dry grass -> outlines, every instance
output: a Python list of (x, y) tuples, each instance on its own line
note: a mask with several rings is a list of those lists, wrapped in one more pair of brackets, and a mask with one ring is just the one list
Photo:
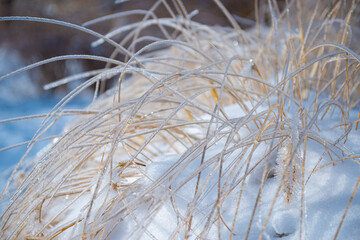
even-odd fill
[[(29, 145), (29, 149), (40, 140), (49, 127), (64, 115), (80, 115), (41, 157), (37, 158), (19, 186), (13, 187), (27, 153), (19, 163), (0, 198), (9, 203), (0, 216), (0, 239), (56, 239), (62, 236), (85, 239), (106, 239), (121, 222), (131, 222), (126, 233), (133, 238), (139, 238), (144, 234), (151, 237), (148, 227), (165, 202), (170, 200), (179, 222), (169, 238), (204, 238), (215, 228), (220, 239), (225, 228), (231, 239), (237, 231), (240, 205), (246, 192), (248, 178), (256, 171), (262, 171), (257, 196), (254, 202), (251, 219), (242, 238), (248, 239), (252, 230), (255, 212), (260, 207), (264, 184), (275, 176), (278, 180), (278, 187), (257, 239), (262, 239), (276, 201), (282, 198), (285, 204), (300, 201), (300, 239), (304, 238), (303, 232), (305, 176), (307, 146), (316, 142), (323, 147), (324, 156), (318, 166), (309, 177), (339, 161), (359, 161), (358, 154), (348, 151), (343, 143), (350, 131), (358, 131), (359, 119), (349, 119), (350, 111), (359, 104), (359, 69), (360, 57), (350, 44), (352, 20), (358, 1), (334, 1), (333, 6), (317, 1), (310, 15), (307, 11), (309, 3), (305, 1), (290, 1), (289, 6), (281, 13), (274, 0), (266, 2), (272, 26), (265, 27), (261, 22), (262, 16), (256, 15), (257, 23), (252, 30), (242, 30), (226, 9), (222, 9), (234, 28), (211, 27), (194, 22), (180, 0), (175, 1), (175, 7), (162, 0), (146, 13), (142, 21), (119, 28), (104, 36), (89, 30), (91, 24), (106, 20), (106, 18), (86, 24), (86, 28), (54, 20), (25, 17), (1, 17), (0, 21), (36, 21), (78, 29), (99, 38), (101, 43), (111, 44), (115, 49), (111, 57), (70, 55), (46, 60), (19, 70), (24, 71), (42, 64), (69, 59), (90, 59), (107, 62), (106, 68), (63, 79), (46, 87), (51, 88), (82, 78), (87, 78), (45, 116), (33, 116), (43, 118), (43, 123)], [(330, 116), (340, 119), (343, 135), (334, 143), (318, 135), (319, 121)], [(85, 111), (75, 113), (64, 110), (67, 102), (92, 85), (96, 85), (93, 102)], [(178, 161), (156, 180), (147, 176), (146, 166), (170, 154), (178, 154)], [(181, 210), (175, 196), (188, 182), (195, 182), (191, 192), (191, 201)], [(222, 208), (230, 196), (235, 198), (231, 222), (226, 222), (222, 216)], [(163, 35), (162, 39), (141, 35), (142, 30), (154, 24)], [(115, 88), (105, 94), (99, 94), (103, 82), (113, 77), (118, 80)], [(234, 105), (245, 114), (240, 118), (229, 118), (226, 108)], [(163, 5), (169, 11), (169, 18), (156, 18), (156, 9)], [(338, 228), (339, 232), (359, 183), (358, 181)], [(120, 32), (124, 34), (120, 43), (110, 39)], [(211, 149), (220, 143), (222, 150), (214, 153)], [(118, 55), (126, 55), (126, 62), (117, 61)], [(253, 157), (260, 149), (265, 149), (260, 158)], [(210, 199), (211, 206), (204, 206), (203, 199)], [(136, 46), (145, 42), (146, 46), (137, 51)], [(334, 111), (341, 112), (340, 116), (332, 116)], [(193, 165), (191, 173), (184, 170)], [(182, 177), (182, 170), (189, 174)], [(111, 17), (121, 17), (122, 13)], [(215, 2), (222, 8), (220, 1)], [(274, 163), (273, 156), (278, 156)]]

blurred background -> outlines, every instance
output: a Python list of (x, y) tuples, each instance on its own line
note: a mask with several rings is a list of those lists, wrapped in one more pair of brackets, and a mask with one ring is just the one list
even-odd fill
[[(46, 84), (70, 75), (84, 71), (103, 68), (106, 64), (93, 61), (79, 60), (69, 60), (47, 64), (25, 72), (14, 75), (0, 81), (0, 172), (5, 180), (11, 169), (21, 158), (27, 149), (27, 141), (30, 141), (42, 122), (41, 118), (32, 120), (4, 122), (4, 120), (23, 116), (47, 113), (70, 91), (81, 83), (78, 81), (53, 89), (45, 91), (42, 87)], [(113, 49), (105, 44), (98, 47), (91, 47), (91, 42), (97, 39), (82, 32), (68, 28), (51, 24), (17, 21), (0, 21), (0, 76), (1, 76), (27, 65), (56, 56), (72, 54), (87, 54), (103, 56), (110, 56)], [(0, 16), (26, 16), (50, 18), (64, 21), (80, 25), (85, 22), (109, 14), (135, 9), (148, 9), (154, 4), (155, 0), (131, 0), (125, 1), (105, 0), (16, 0), (0, 0)], [(193, 19), (199, 22), (211, 25), (230, 26), (229, 22), (216, 5), (213, 0), (182, 0), (188, 12), (198, 9), (200, 11)], [(242, 28), (249, 28), (255, 24), (254, 1), (242, 0), (222, 0), (222, 2), (239, 23)], [(143, 16), (138, 15), (104, 22), (89, 26), (89, 28), (103, 34), (117, 27), (141, 20)], [(73, 109), (86, 107), (91, 101), (91, 88), (70, 102), (66, 107)], [(47, 133), (44, 137), (48, 137), (60, 133), (66, 123), (70, 119), (62, 118)], [(28, 157), (32, 157), (50, 141), (44, 141), (35, 145)], [(162, 5), (155, 13), (159, 17), (170, 16)], [(264, 9), (262, 20), (266, 25), (268, 19)], [(143, 34), (152, 34), (156, 35), (158, 31), (153, 32), (151, 28)], [(266, 0), (259, 0), (259, 5), (265, 7)], [(175, 10), (173, 0), (168, 0), (169, 5)], [(286, 1), (278, 1), (280, 9)], [(120, 41), (121, 36), (113, 40)], [(109, 83), (107, 88), (112, 87)]]
[[(0, 48), (8, 54), (12, 54), (23, 61), (25, 65), (41, 60), (56, 56), (68, 54), (92, 54), (105, 56), (109, 56), (112, 50), (110, 47), (108, 50), (106, 45), (94, 48), (90, 47), (90, 43), (96, 39), (86, 34), (64, 27), (41, 23), (36, 23), (12, 21), (12, 22), (0, 22)], [(83, 23), (90, 20), (113, 13), (135, 9), (148, 9), (154, 4), (154, 0), (141, 1), (137, 0), (129, 0), (117, 4), (114, 0), (93, 0), (89, 1), (83, 0), (26, 0), (0, 0), (0, 16), (29, 16), (49, 18), (65, 21), (81, 25)], [(63, 77), (78, 71), (101, 68), (103, 64), (92, 61), (86, 61), (82, 60), (74, 67), (74, 63), (69, 65), (65, 62), (58, 62), (55, 64), (47, 64), (29, 72), (33, 82), (38, 88), (47, 83)], [(213, 0), (198, 0), (196, 1), (184, 0), (184, 4), (189, 12), (199, 8), (199, 14), (193, 18), (194, 20), (211, 25), (216, 25), (227, 26), (229, 24), (223, 13), (219, 10)], [(242, 0), (222, 0), (225, 6), (239, 21), (241, 26), (245, 28), (253, 25), (254, 15), (254, 1)], [(110, 21), (90, 26), (90, 28), (103, 34), (117, 26), (123, 25), (140, 20), (143, 16), (137, 15)], [(158, 17), (170, 16), (165, 8), (161, 6), (156, 13)], [(55, 91), (64, 91), (63, 87)], [(173, 5), (171, 0), (168, 4)]]

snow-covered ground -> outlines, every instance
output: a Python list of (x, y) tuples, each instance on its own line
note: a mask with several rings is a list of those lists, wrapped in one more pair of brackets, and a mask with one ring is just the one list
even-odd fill
[[(360, 174), (359, 162), (345, 159), (329, 165), (324, 147), (312, 140), (307, 146), (305, 176), (305, 182), (302, 231), (304, 239), (332, 239), (335, 235)], [(181, 220), (179, 216), (186, 216), (189, 203), (193, 201), (196, 178), (188, 179), (199, 166), (202, 158), (198, 157), (189, 164), (184, 166), (178, 166), (181, 155), (173, 154), (166, 156), (160, 157), (146, 167), (147, 179), (143, 183), (145, 188), (164, 176), (175, 166), (183, 168), (182, 172), (171, 184), (172, 189), (179, 189), (171, 200), (165, 197), (170, 193), (168, 188), (169, 182), (163, 182), (153, 195), (158, 197), (163, 204), (152, 217), (152, 222), (145, 228), (153, 235), (148, 235), (144, 231), (140, 239), (166, 239), (173, 234)], [(262, 176), (262, 171), (254, 171), (246, 182), (240, 205), (236, 206), (239, 192), (233, 191), (222, 204), (222, 219), (230, 228), (233, 221), (234, 212), (237, 207), (238, 215), (235, 225), (244, 227), (236, 228), (234, 239), (242, 239), (247, 233), (247, 228), (252, 220), (252, 227), (249, 233), (249, 239), (255, 239), (261, 231), (273, 201), (279, 182), (276, 177), (268, 179), (263, 187), (261, 195), (261, 203), (253, 214), (254, 206), (258, 194)], [(299, 239), (300, 225), (300, 207), (301, 191), (299, 185), (290, 203), (285, 203), (281, 200), (276, 201), (264, 235), (265, 239)], [(58, 99), (45, 98), (13, 103), (4, 101), (0, 101), (0, 117), (7, 118), (37, 113), (47, 113)], [(208, 180), (207, 187), (202, 190), (205, 194), (196, 204), (197, 213), (193, 220), (194, 229), (201, 229), (207, 222), (207, 217), (217, 196), (217, 187), (218, 173), (211, 172), (212, 162), (208, 167), (201, 172), (203, 176), (211, 176)], [(30, 140), (42, 120), (36, 120), (10, 123), (0, 125), (1, 132), (0, 141), (2, 147)], [(360, 219), (360, 193), (357, 191), (349, 208), (338, 239), (353, 239), (360, 234), (358, 226)], [(318, 125), (322, 128), (319, 134), (335, 144), (344, 132), (340, 127), (336, 127), (338, 122), (335, 116), (333, 120), (325, 119)], [(15, 164), (24, 152), (26, 147), (19, 148), (1, 153), (1, 171)], [(360, 134), (356, 131), (351, 131), (345, 144), (350, 154), (360, 153)], [(129, 218), (119, 226), (113, 239), (118, 239), (127, 236), (127, 229), (132, 229), (133, 221)], [(207, 151), (205, 162), (222, 152), (225, 142), (220, 140)], [(237, 153), (233, 152), (224, 163), (225, 175), (229, 174), (236, 161)], [(262, 145), (254, 154), (252, 160), (253, 164), (260, 160), (268, 146)], [(235, 119), (241, 117), (240, 110), (233, 106), (227, 109), (230, 117)], [(218, 239), (216, 223), (213, 228), (207, 235), (206, 239)], [(228, 239), (230, 231), (222, 223), (221, 233), (222, 239)], [(272, 154), (269, 163), (275, 165), (282, 153)], [(34, 154), (44, 146), (46, 142), (34, 148)], [(350, 119), (356, 118), (357, 112), (353, 110), (350, 115)], [(137, 218), (142, 219), (141, 210), (137, 210)], [(202, 233), (198, 232), (191, 232), (193, 236)], [(62, 126), (52, 132), (58, 133)], [(178, 205), (175, 212), (174, 201)], [(75, 210), (73, 214), (79, 214)]]
[[(49, 92), (39, 90), (36, 79), (31, 79), (28, 72), (24, 72), (0, 81), (0, 149), (5, 150), (0, 152), (0, 178), (3, 182), (11, 171), (12, 167), (16, 165), (26, 151), (27, 147), (27, 142), (31, 140), (41, 124), (43, 118), (37, 118), (29, 120), (2, 122), (5, 120), (27, 116), (47, 114), (63, 97), (58, 94), (49, 94)], [(3, 76), (24, 66), (24, 62), (19, 55), (15, 51), (3, 48), (0, 48), (0, 76)], [(69, 122), (70, 118), (64, 117), (54, 125), (52, 129), (44, 135), (44, 138), (56, 135), (62, 132), (65, 124)], [(81, 97), (70, 102), (67, 108), (73, 109), (82, 108), (88, 104), (88, 100)], [(28, 155), (28, 160), (53, 140), (50, 139), (37, 143)]]
[[(227, 138), (234, 132), (234, 128), (214, 123), (216, 127), (221, 129), (209, 144), (203, 163), (201, 154), (189, 160), (182, 154), (168, 153), (154, 158), (144, 169), (143, 177), (132, 179), (140, 182), (145, 192), (149, 189), (154, 189), (149, 193), (151, 202), (135, 209), (132, 213), (133, 217), (126, 217), (112, 233), (112, 239), (138, 238), (143, 239), (167, 239), (171, 236), (186, 236), (185, 230), (181, 226), (190, 213), (193, 214), (191, 231), (187, 233), (190, 237), (201, 236), (207, 239), (228, 239), (233, 228), (233, 239), (256, 239), (261, 233), (265, 239), (300, 239), (300, 234), (302, 239), (331, 239), (337, 234), (339, 239), (353, 239), (360, 235), (360, 230), (357, 226), (360, 222), (360, 194), (357, 190), (360, 167), (359, 159), (360, 147), (360, 134), (353, 123), (347, 137), (343, 138), (344, 132), (340, 111), (334, 109), (333, 113), (316, 122), (316, 131), (310, 132), (304, 156), (304, 145), (300, 144), (296, 154), (290, 163), (294, 179), (291, 192), (287, 192), (280, 176), (285, 176), (282, 167), (286, 164), (287, 155), (291, 147), (290, 139), (282, 143), (279, 151), (273, 152), (263, 161), (270, 149), (269, 140), (257, 145), (255, 151), (246, 150), (245, 146), (236, 145), (237, 138), (243, 142), (254, 141), (252, 134), (247, 127), (255, 127), (250, 124), (237, 130), (232, 137), (231, 144), (227, 146), (229, 153), (224, 152)], [(0, 112), (1, 120), (16, 117), (49, 112), (59, 99), (55, 98), (46, 98), (24, 97), (15, 100), (3, 93), (0, 103)], [(12, 122), (0, 125), (0, 148), (30, 140), (41, 123), (41, 118), (27, 121)], [(0, 167), (1, 172), (16, 164), (26, 149), (25, 145), (20, 147), (0, 153), (2, 161)], [(83, 195), (70, 207), (64, 220), (81, 217), (84, 213), (83, 206), (88, 203), (89, 195)], [(241, 122), (246, 115), (242, 109), (235, 105), (224, 108), (231, 123)], [(66, 123), (72, 125), (65, 116), (54, 129), (47, 132), (47, 136), (59, 134)], [(199, 134), (200, 139), (204, 137), (204, 130), (191, 127), (187, 129), (189, 134)], [(50, 142), (44, 142), (35, 146), (29, 157), (33, 156)], [(358, 118), (358, 108), (350, 111), (348, 121), (353, 122)], [(84, 107), (83, 101), (67, 104), (67, 108)], [(99, 197), (94, 202), (93, 211), (101, 207), (103, 199)], [(219, 185), (219, 164), (218, 159), (223, 157), (221, 182)], [(293, 131), (294, 138), (301, 136), (303, 129), (297, 125), (297, 130)], [(218, 213), (217, 204), (221, 205), (219, 224), (214, 222)], [(124, 179), (114, 177), (111, 182), (125, 184)], [(264, 104), (253, 113), (257, 114), (267, 110)], [(289, 112), (287, 122), (297, 121)], [(221, 203), (217, 203), (219, 190), (223, 196)], [(210, 121), (210, 115), (205, 115), (200, 119)], [(263, 181), (265, 167), (270, 171)], [(201, 175), (197, 191), (197, 176), (200, 171)], [(339, 225), (346, 214), (346, 217), (338, 233)], [(245, 167), (244, 159), (249, 159), (249, 165)], [(304, 169), (302, 169), (303, 157), (305, 157)], [(64, 236), (68, 236), (73, 232), (69, 231)], [(9, 175), (9, 170), (2, 179)], [(53, 212), (61, 209), (54, 208)]]
[[(353, 194), (357, 189), (360, 178), (360, 164), (359, 160), (360, 146), (360, 137), (359, 130), (350, 132), (346, 140), (342, 136), (345, 132), (339, 127), (340, 119), (340, 113), (335, 111), (334, 116), (318, 122), (319, 130), (317, 134), (327, 140), (331, 149), (327, 149), (320, 143), (309, 140), (307, 146), (304, 176), (305, 187), (303, 193), (303, 206), (301, 206), (301, 166), (304, 145), (300, 147), (301, 154), (295, 160), (293, 171), (297, 170), (298, 179), (294, 186), (295, 190), (290, 201), (286, 201), (284, 189), (280, 189), (280, 197), (274, 202), (280, 182), (281, 169), (282, 159), (286, 153), (286, 147), (271, 155), (268, 161), (268, 168), (274, 168), (275, 176), (267, 179), (262, 187), (260, 198), (257, 200), (263, 174), (264, 165), (255, 169), (247, 178), (240, 204), (237, 202), (240, 191), (233, 191), (224, 200), (221, 209), (222, 219), (220, 235), (222, 239), (229, 239), (231, 225), (234, 220), (234, 211), (238, 211), (233, 239), (243, 239), (248, 233), (248, 239), (256, 239), (260, 234), (268, 216), (270, 216), (263, 237), (267, 239), (300, 239), (333, 239), (345, 213), (346, 217), (338, 234), (338, 239), (356, 239), (360, 234), (360, 229), (358, 225), (360, 221), (360, 191)], [(201, 163), (201, 156), (184, 167), (180, 174), (171, 182), (163, 182), (158, 201), (165, 201), (147, 228), (156, 239), (165, 239), (173, 234), (180, 221), (179, 216), (186, 216), (189, 204), (193, 203), (196, 178), (189, 180)], [(212, 168), (212, 162), (201, 174), (208, 177), (203, 196), (196, 201), (196, 215), (193, 219), (193, 224), (195, 231), (191, 234), (201, 235), (201, 230), (208, 221), (208, 217), (217, 198), (218, 172)], [(164, 158), (159, 158), (146, 168), (146, 176), (150, 178), (146, 183), (150, 185), (164, 178), (175, 166), (181, 168), (186, 163), (179, 163), (181, 155), (171, 155)], [(225, 157), (223, 181), (236, 166), (238, 154), (234, 152), (229, 156)], [(213, 157), (219, 156), (224, 149), (225, 141), (220, 141), (207, 151), (205, 160), (210, 162)], [(250, 169), (260, 160), (269, 149), (269, 145), (260, 145), (252, 155)], [(206, 235), (206, 239), (219, 239), (219, 233), (215, 223), (213, 227)], [(229, 115), (234, 118), (240, 118), (242, 114), (240, 110), (233, 106), (227, 108)], [(357, 160), (348, 159), (345, 154), (336, 149), (335, 144), (342, 147), (351, 156), (357, 156)], [(331, 162), (327, 150), (333, 150), (340, 161)], [(236, 183), (231, 182), (228, 186), (223, 182), (221, 187), (224, 192), (236, 187)], [(178, 189), (171, 200), (163, 197), (171, 193), (171, 189)], [(350, 119), (356, 119), (358, 112), (354, 110), (350, 112)], [(140, 239), (150, 239), (153, 237), (145, 233)], [(260, 202), (256, 209), (253, 208), (256, 201)], [(239, 170), (238, 174), (243, 176), (244, 170)], [(345, 212), (348, 204), (350, 208)], [(252, 229), (248, 232), (250, 224)], [(173, 207), (176, 202), (177, 208)]]
[[(13, 102), (8, 101), (5, 99), (0, 100), (0, 121), (3, 120), (25, 116), (47, 114), (56, 104), (62, 98), (48, 96), (47, 97), (31, 98), (27, 98)], [(30, 141), (38, 129), (43, 119), (40, 118), (30, 120), (11, 122), (0, 124), (0, 148), (5, 148)], [(0, 153), (1, 164), (0, 165), (0, 171), (3, 172), (16, 164), (25, 152), (27, 144), (23, 144), (23, 145), (9, 149)], [(65, 117), (54, 126), (44, 137), (54, 136), (55, 135), (61, 133), (65, 125), (70, 119)], [(47, 145), (50, 141), (43, 141), (35, 145), (29, 156), (30, 157), (34, 156), (37, 152)], [(75, 109), (85, 106), (85, 100), (75, 100), (75, 102), (68, 105), (68, 108)]]

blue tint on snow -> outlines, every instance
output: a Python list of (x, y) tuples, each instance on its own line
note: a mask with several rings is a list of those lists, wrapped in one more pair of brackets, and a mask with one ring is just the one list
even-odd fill
[[(47, 96), (47, 97), (24, 99), (20, 101), (13, 102), (0, 99), (0, 121), (6, 119), (24, 116), (40, 114), (46, 114), (57, 104), (60, 99), (59, 97)], [(0, 149), (31, 140), (44, 118), (40, 118), (38, 119), (11, 122), (9, 123), (0, 124)], [(4, 151), (0, 152), (0, 174), (15, 165), (16, 165), (28, 148), (26, 143), (25, 145)], [(52, 136), (60, 133), (69, 119), (69, 117), (63, 117), (52, 127), (47, 132), (43, 137)], [(82, 98), (73, 99), (69, 104), (65, 105), (67, 109), (76, 109), (83, 108), (89, 103)], [(29, 154), (28, 158), (32, 157), (41, 149), (48, 144), (52, 140), (47, 140), (36, 144)]]

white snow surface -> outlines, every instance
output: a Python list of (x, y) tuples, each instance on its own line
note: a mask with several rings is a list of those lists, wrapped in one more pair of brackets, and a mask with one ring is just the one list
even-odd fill
[[(264, 239), (300, 239), (300, 230), (302, 239), (333, 239), (341, 221), (353, 192), (356, 191), (344, 221), (339, 232), (338, 239), (357, 239), (360, 235), (360, 230), (358, 226), (360, 222), (360, 193), (354, 189), (360, 174), (359, 162), (347, 159), (327, 165), (329, 161), (323, 146), (313, 141), (308, 141), (306, 153), (304, 200), (301, 208), (301, 186), (296, 186), (296, 191), (290, 203), (285, 203), (281, 192), (273, 207), (271, 214), (269, 214), (279, 183), (278, 177), (269, 178), (265, 183), (254, 216), (248, 239), (257, 239), (261, 232), (268, 215), (270, 216), (263, 235)], [(112, 239), (170, 239), (178, 230), (181, 216), (186, 217), (189, 205), (193, 203), (196, 178), (193, 171), (201, 166), (201, 157), (197, 157), (195, 161), (187, 163), (180, 160), (181, 154), (172, 154), (160, 157), (146, 167), (146, 174), (145, 187), (156, 183), (161, 185), (152, 195), (162, 201), (158, 210), (151, 215), (151, 222), (145, 213), (149, 209), (137, 210), (137, 227), (143, 229), (139, 235), (129, 235), (129, 229), (134, 228), (134, 222), (130, 217), (120, 223), (118, 230), (113, 233)], [(219, 233), (216, 222), (208, 223), (208, 217), (217, 198), (218, 171), (213, 171), (211, 162), (213, 157), (220, 153), (223, 149), (225, 141), (220, 141), (209, 149), (206, 153), (205, 162), (209, 161), (209, 167), (202, 170), (202, 177), (200, 183), (200, 189), (205, 181), (209, 181), (203, 190), (206, 194), (201, 195), (196, 203), (192, 221), (193, 231), (189, 233), (190, 239), (229, 239), (235, 211), (240, 191), (232, 191), (222, 203), (221, 210), (222, 221)], [(259, 167), (246, 179), (235, 225), (235, 233), (232, 239), (245, 239), (259, 190), (262, 174)], [(334, 128), (340, 122), (335, 116), (318, 122), (320, 129), (319, 134), (332, 142), (336, 142), (343, 132), (340, 127)], [(352, 130), (344, 144), (344, 139), (340, 140), (344, 146), (348, 148), (350, 153), (359, 155), (360, 149), (359, 143), (360, 139), (359, 131)], [(234, 160), (238, 157), (235, 151), (231, 156), (226, 156), (223, 167), (224, 171), (223, 180), (233, 167)], [(257, 162), (269, 146), (264, 144), (255, 151), (252, 163)], [(182, 167), (181, 174), (169, 180), (166, 176), (171, 168)], [(241, 117), (235, 106), (231, 106), (226, 109), (232, 118)], [(269, 166), (275, 166), (280, 153), (271, 155), (268, 161)], [(205, 224), (214, 224), (208, 233), (203, 236), (201, 232)], [(357, 112), (352, 111), (349, 119), (356, 118)], [(185, 236), (184, 230), (180, 230), (181, 234), (176, 236)], [(170, 194), (172, 198), (163, 197)], [(320, 166), (324, 167), (316, 171)]]
[[(264, 239), (333, 239), (346, 212), (346, 217), (342, 225), (337, 239), (358, 239), (360, 235), (360, 193), (354, 188), (360, 175), (359, 157), (360, 149), (360, 129), (356, 130), (354, 125), (347, 138), (342, 138), (344, 131), (339, 113), (335, 111), (333, 115), (317, 122), (319, 136), (329, 141), (327, 146), (340, 145), (347, 151), (348, 155), (356, 156), (357, 161), (348, 158), (334, 147), (333, 151), (338, 153), (337, 157), (343, 160), (332, 163), (324, 147), (319, 143), (312, 140), (308, 141), (305, 157), (305, 188), (302, 192), (300, 184), (294, 186), (295, 192), (292, 200), (286, 204), (282, 191), (274, 204), (274, 197), (278, 189), (280, 180), (277, 173), (281, 172), (279, 161), (287, 148), (283, 148), (277, 153), (273, 153), (267, 160), (268, 167), (275, 168), (273, 177), (267, 179), (258, 198), (265, 165), (263, 160), (246, 178), (243, 184), (230, 181), (229, 187), (224, 185), (225, 180), (235, 168), (235, 174), (244, 175), (244, 170), (235, 165), (240, 151), (236, 150), (224, 157), (222, 182), (219, 184), (219, 171), (215, 163), (224, 148), (226, 139), (219, 140), (207, 150), (204, 160), (205, 164), (201, 165), (201, 155), (190, 161), (181, 159), (182, 154), (169, 154), (153, 159), (153, 163), (146, 166), (145, 172), (146, 178), (141, 180), (144, 188), (157, 186), (152, 194), (153, 201), (158, 203), (156, 210), (150, 212), (146, 205), (136, 209), (135, 213), (137, 220), (128, 216), (119, 224), (111, 235), (111, 239), (168, 239), (174, 236), (185, 236), (184, 228), (178, 229), (180, 224), (189, 213), (188, 209), (193, 207), (192, 229), (189, 233), (189, 239), (230, 239), (230, 229), (235, 225), (233, 239), (257, 239), (267, 221), (263, 235)], [(219, 185), (224, 189), (236, 186), (237, 190), (232, 191), (223, 200), (221, 207), (221, 217), (220, 228), (217, 222), (210, 222), (208, 216), (217, 214), (216, 204)], [(73, 206), (67, 211), (69, 219), (86, 214), (82, 207), (89, 201), (85, 196), (75, 200)], [(250, 169), (259, 161), (269, 149), (269, 145), (261, 143), (251, 157)], [(226, 108), (227, 116), (235, 122), (240, 120), (245, 114), (236, 106), (230, 106)], [(17, 137), (13, 133), (13, 129), (4, 129), (1, 135), (4, 143), (12, 141)], [(194, 203), (197, 174), (200, 170), (202, 176), (199, 184), (201, 192)], [(26, 122), (19, 125), (24, 138), (35, 130), (30, 131)], [(175, 168), (182, 168), (175, 177), (167, 178), (168, 171)], [(358, 113), (358, 108), (350, 111), (349, 121), (356, 120)], [(248, 135), (248, 130), (241, 128), (237, 134), (240, 137)], [(0, 101), (14, 101), (8, 92)], [(220, 126), (215, 121), (214, 126), (222, 128), (223, 132), (232, 130), (227, 127)], [(9, 109), (0, 109), (0, 113), (9, 117)], [(202, 134), (199, 130), (193, 127), (187, 130), (193, 133)], [(201, 232), (208, 223), (212, 226), (208, 232)], [(33, 108), (41, 109), (41, 104), (32, 104)], [(300, 146), (299, 156), (302, 156), (304, 146)], [(133, 235), (134, 226), (140, 230)], [(301, 169), (301, 162), (293, 164)], [(260, 107), (256, 113), (266, 110)], [(241, 201), (238, 205), (239, 194), (241, 194)], [(234, 214), (237, 210), (237, 216), (234, 222)], [(209, 116), (204, 116), (203, 120), (208, 120)], [(301, 161), (296, 156), (293, 161)], [(17, 143), (26, 139), (17, 139)], [(257, 199), (259, 204), (254, 208)], [(94, 209), (101, 207), (95, 204)], [(51, 210), (55, 213), (60, 209)], [(303, 191), (303, 201), (300, 200)], [(345, 211), (349, 204), (348, 212)], [(98, 202), (102, 202), (99, 196)], [(73, 234), (74, 230), (67, 234)], [(249, 156), (245, 155), (243, 159)]]
[[(201, 156), (196, 157), (193, 161), (181, 160), (181, 154), (169, 154), (157, 158), (145, 168), (146, 178), (141, 180), (144, 188), (157, 186), (152, 194), (154, 202), (158, 202), (156, 211), (149, 212), (146, 205), (139, 208), (133, 213), (138, 220), (128, 217), (121, 221), (112, 234), (110, 239), (168, 239), (178, 231), (179, 223), (189, 214), (188, 209), (193, 204), (192, 232), (189, 232), (190, 239), (230, 239), (230, 229), (233, 223), (236, 228), (232, 239), (244, 239), (248, 233), (248, 239), (257, 239), (269, 215), (270, 216), (263, 235), (264, 239), (300, 239), (300, 231), (302, 239), (330, 239), (334, 238), (353, 192), (356, 191), (340, 230), (338, 239), (356, 239), (360, 234), (358, 226), (360, 222), (360, 193), (354, 189), (360, 174), (359, 162), (352, 159), (345, 159), (332, 164), (323, 146), (315, 141), (308, 141), (305, 158), (305, 184), (303, 206), (301, 208), (301, 186), (295, 186), (296, 191), (290, 203), (285, 203), (282, 191), (269, 214), (279, 183), (276, 173), (280, 169), (275, 169), (275, 176), (266, 180), (262, 190), (258, 205), (253, 213), (263, 174), (264, 162), (245, 178), (244, 186), (240, 187), (242, 183), (229, 182), (238, 188), (227, 195), (221, 206), (221, 214), (220, 233), (216, 222), (208, 222), (210, 214), (216, 214), (217, 208), (213, 209), (214, 204), (217, 200), (219, 172), (214, 166), (219, 154), (223, 151), (226, 139), (222, 139), (208, 149), (204, 161), (201, 171), (200, 189), (202, 193), (194, 204), (197, 169), (200, 171)], [(332, 118), (328, 117), (318, 122), (320, 136), (332, 143), (337, 143), (347, 149), (349, 155), (359, 156), (360, 148), (360, 137), (359, 130), (352, 129), (346, 140), (341, 138), (344, 133), (343, 127), (338, 126), (342, 121), (335, 113)], [(236, 150), (224, 157), (222, 181), (220, 185), (225, 189), (231, 187), (224, 185), (225, 180), (232, 170), (236, 170), (235, 174), (241, 175), (245, 173), (234, 165), (240, 152)], [(67, 211), (69, 219), (86, 214), (82, 208), (89, 200), (85, 197), (81, 197), (75, 201), (73, 206)], [(250, 168), (260, 160), (268, 150), (269, 146), (261, 143), (253, 153)], [(230, 118), (235, 121), (241, 119), (245, 114), (236, 106), (230, 106), (225, 109)], [(276, 168), (282, 153), (280, 151), (272, 154), (267, 161), (268, 166)], [(167, 179), (168, 171), (174, 168), (181, 168), (177, 175)], [(349, 120), (356, 119), (358, 113), (356, 109), (350, 112)], [(206, 224), (213, 225), (207, 233), (201, 232)], [(239, 129), (239, 136), (250, 134), (246, 129)], [(136, 235), (132, 235), (134, 226), (140, 229)], [(183, 227), (177, 236), (186, 236)], [(234, 224), (234, 211), (238, 206), (238, 213)], [(241, 201), (238, 205), (238, 195), (242, 194)], [(339, 152), (338, 158), (346, 157)], [(232, 131), (224, 126), (223, 131)], [(194, 127), (188, 131), (197, 131)], [(251, 230), (247, 233), (250, 222)], [(95, 204), (94, 209), (101, 207)], [(54, 213), (60, 209), (53, 209)], [(99, 196), (98, 202), (102, 202)], [(69, 231), (69, 235), (75, 231)], [(264, 110), (260, 108), (257, 112)]]

